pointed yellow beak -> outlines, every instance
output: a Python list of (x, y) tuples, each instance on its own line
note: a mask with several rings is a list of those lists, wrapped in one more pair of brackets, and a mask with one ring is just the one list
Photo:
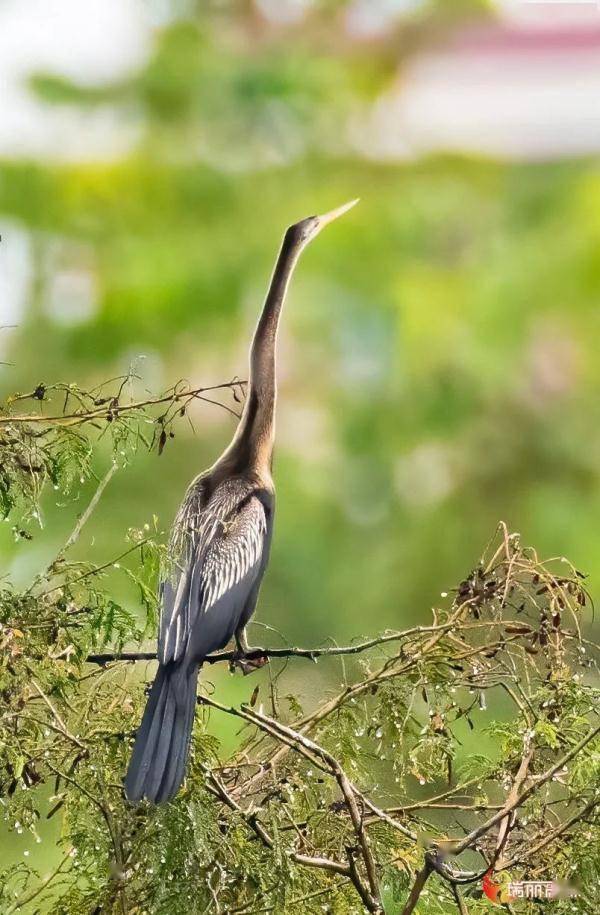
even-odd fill
[(359, 197), (325, 214), (317, 216), (318, 224), (318, 231), (320, 231), (323, 227), (332, 222), (344, 214), (352, 208), (359, 202)]
[(286, 238), (291, 232), (293, 237), (293, 244), (301, 251), (311, 240), (317, 236), (324, 227), (344, 214), (358, 203), (359, 199), (357, 198), (325, 214), (307, 217), (299, 222), (289, 227), (286, 234)]

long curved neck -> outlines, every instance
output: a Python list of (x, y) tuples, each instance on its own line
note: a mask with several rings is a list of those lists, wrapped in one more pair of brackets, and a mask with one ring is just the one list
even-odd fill
[(277, 333), (281, 311), (292, 274), (304, 245), (298, 226), (292, 226), (285, 234), (272, 277), (262, 312), (255, 331), (250, 352), (250, 374), (244, 410), (233, 440), (223, 457), (230, 463), (240, 464), (240, 469), (245, 468), (259, 472), (270, 472), (275, 432), (275, 411), (277, 387), (276, 378), (276, 353)]

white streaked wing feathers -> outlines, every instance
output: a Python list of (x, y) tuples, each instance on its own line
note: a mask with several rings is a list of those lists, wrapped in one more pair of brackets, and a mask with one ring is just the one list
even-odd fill
[(162, 663), (178, 659), (184, 654), (193, 627), (202, 625), (201, 616), (228, 592), (232, 592), (247, 575), (257, 574), (262, 558), (267, 529), (264, 507), (248, 485), (248, 492), (241, 491), (238, 483), (235, 488), (224, 484), (203, 511), (192, 497), (186, 498), (176, 520), (171, 544), (172, 564), (176, 572), (162, 586), (162, 609), (159, 639), (159, 656)]
[(206, 553), (202, 568), (202, 578), (203, 582), (201, 612), (205, 612), (228, 591), (236, 585), (260, 562), (266, 529), (266, 521), (263, 508), (258, 499), (251, 499), (237, 516), (227, 527), (222, 536), (215, 537)]

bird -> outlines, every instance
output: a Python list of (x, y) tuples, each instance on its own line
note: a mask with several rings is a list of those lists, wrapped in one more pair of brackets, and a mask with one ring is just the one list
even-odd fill
[(190, 483), (173, 524), (168, 547), (168, 559), (159, 589), (160, 615), (158, 638), (158, 667), (136, 737), (124, 784), (125, 797), (133, 804), (145, 801), (157, 805), (168, 802), (177, 794), (185, 777), (195, 713), (198, 674), (205, 658), (235, 639), (237, 657), (242, 658), (251, 651), (245, 629), (254, 612), (270, 552), (275, 508), (275, 488), (272, 475), (277, 390), (276, 359), (278, 324), (289, 284), (301, 253), (326, 225), (339, 218), (359, 201), (354, 200), (323, 215), (308, 217), (290, 226), (285, 232), (250, 348), (248, 382), (243, 410), (233, 439), (215, 463)]

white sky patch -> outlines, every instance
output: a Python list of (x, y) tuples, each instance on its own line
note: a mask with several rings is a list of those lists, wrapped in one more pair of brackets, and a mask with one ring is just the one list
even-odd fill
[[(27, 293), (30, 258), (30, 247), (27, 233), (20, 228), (14, 223), (3, 219), (2, 228), (2, 240), (0, 244), (0, 327), (18, 323), (21, 313), (22, 305)], [(6, 332), (2, 331), (0, 335), (0, 347), (2, 346), (3, 336)]]
[(585, 23), (600, 25), (600, 3), (596, 0), (493, 0), (493, 6), (506, 20), (524, 24), (537, 24), (546, 27)]
[(566, 156), (587, 154), (600, 151), (600, 111), (597, 101), (600, 96), (600, 12), (597, 31), (583, 39), (581, 32), (567, 32), (558, 39), (554, 31), (538, 31), (532, 38), (527, 31), (504, 33), (491, 27), (488, 32), (452, 46), (423, 53), (410, 63), (392, 88), (377, 101), (369, 119), (356, 121), (352, 128), (352, 139), (359, 151), (376, 159), (397, 159), (422, 155), (437, 151), (465, 151), (511, 159), (558, 159)]
[[(24, 305), (29, 290), (30, 274), (30, 245), (27, 233), (14, 223), (3, 219), (2, 226), (2, 240), (0, 244), (0, 361), (7, 361), (7, 355), (11, 350), (12, 335), (16, 332), (13, 326), (20, 323)], [(0, 371), (5, 372), (11, 370), (0, 365)]]
[(299, 23), (305, 16), (313, 4), (312, 0), (255, 0), (255, 6), (264, 17), (271, 22), (278, 25), (291, 25)]
[(345, 14), (346, 27), (350, 35), (363, 39), (375, 38), (383, 35), (402, 18), (415, 12), (425, 5), (426, 0), (356, 0), (349, 7)]
[(136, 134), (132, 125), (125, 124), (115, 113), (105, 109), (84, 113), (62, 106), (50, 106), (37, 99), (28, 89), (27, 80), (32, 73), (43, 71), (64, 77), (85, 85), (93, 85), (121, 78), (143, 65), (150, 49), (152, 32), (144, 4), (139, 0), (60, 0), (5, 0), (0, 6), (0, 155), (29, 155), (67, 160), (108, 158), (122, 153)]
[(49, 285), (49, 292), (45, 307), (54, 320), (58, 323), (68, 325), (84, 323), (90, 320), (97, 311), (98, 301), (96, 278), (92, 270), (82, 267), (75, 267), (66, 269), (58, 269), (51, 278)]

